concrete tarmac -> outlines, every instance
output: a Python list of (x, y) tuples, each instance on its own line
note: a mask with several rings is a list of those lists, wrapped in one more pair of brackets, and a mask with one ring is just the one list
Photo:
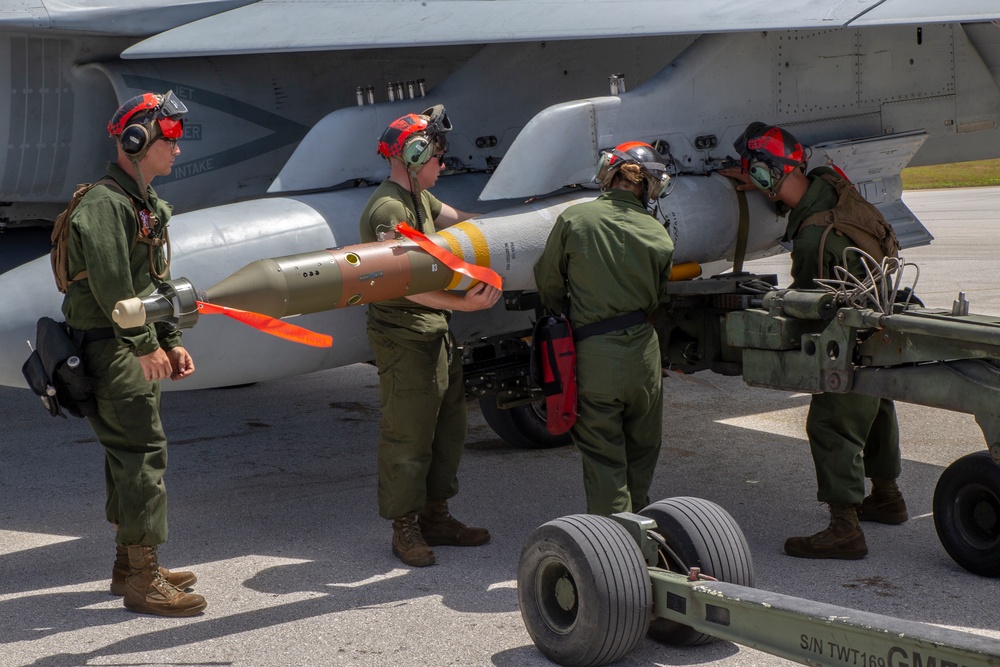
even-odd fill
[[(111, 526), (104, 521), (103, 455), (85, 420), (48, 418), (28, 391), (0, 386), (0, 666), (157, 665), (266, 667), (290, 665), (488, 665), (514, 667), (552, 664), (534, 647), (519, 615), (515, 583), (519, 554), (530, 531), (551, 518), (584, 511), (580, 458), (572, 447), (541, 451), (517, 450), (499, 441), (470, 402), (468, 443), (460, 473), (462, 492), (450, 503), (457, 518), (492, 529), (493, 542), (481, 548), (436, 547), (437, 566), (408, 569), (390, 554), (390, 527), (376, 509), (377, 378), (372, 366), (357, 365), (240, 388), (164, 393), (163, 417), (170, 444), (170, 541), (160, 549), (165, 567), (195, 570), (209, 608), (194, 619), (171, 619), (133, 614), (107, 592), (115, 545)], [(934, 486), (946, 465), (986, 446), (972, 416), (899, 404), (904, 462), (901, 481), (912, 519), (901, 526), (864, 525), (870, 553), (863, 561), (799, 560), (782, 554), (785, 537), (814, 533), (826, 524), (825, 508), (815, 501), (815, 478), (804, 430), (808, 395), (746, 387), (741, 379), (699, 373), (694, 381), (665, 381), (664, 443), (652, 497), (696, 496), (716, 502), (733, 514), (750, 543), (758, 588), (822, 602), (952, 628), (999, 640), (1000, 581), (972, 575), (953, 562), (938, 541), (931, 513)], [(905, 193), (904, 199), (937, 238), (932, 245), (903, 252), (922, 269), (917, 292), (930, 307), (948, 307), (962, 289), (976, 313), (999, 314), (1000, 188)], [(732, 667), (792, 664), (759, 651), (725, 641), (689, 648), (667, 647), (646, 639), (619, 664), (631, 666), (708, 664)], [(750, 270), (776, 273), (787, 286), (788, 262), (785, 256), (754, 262)], [(843, 664), (860, 667), (857, 656)]]

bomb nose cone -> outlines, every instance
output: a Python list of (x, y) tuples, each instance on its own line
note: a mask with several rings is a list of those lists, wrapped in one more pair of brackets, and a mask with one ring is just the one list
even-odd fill
[(142, 299), (135, 297), (118, 302), (112, 312), (112, 319), (123, 329), (132, 328), (142, 326), (146, 323), (146, 311)]

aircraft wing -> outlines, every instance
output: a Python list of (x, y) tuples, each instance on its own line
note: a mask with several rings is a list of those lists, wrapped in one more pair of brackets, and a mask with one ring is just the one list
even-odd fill
[(263, 0), (160, 33), (123, 51), (123, 58), (179, 57), (492, 43), (714, 33), (744, 31), (835, 28), (866, 25), (997, 20), (1000, 16), (997, 0), (956, 0), (946, 4), (930, 0), (788, 0), (776, 4), (743, 0), (614, 0), (409, 0), (403, 1)]
[(111, 34), (119, 36), (143, 36), (157, 33), (253, 2), (253, 0), (126, 0), (128, 12), (123, 12), (123, 0), (108, 0), (93, 3), (55, 2), (44, 0), (0, 0), (0, 30), (34, 29), (54, 30), (71, 32), (78, 31), (94, 34)]

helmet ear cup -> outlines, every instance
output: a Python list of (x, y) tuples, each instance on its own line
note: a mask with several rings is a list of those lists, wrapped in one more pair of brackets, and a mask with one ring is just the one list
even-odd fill
[(123, 151), (128, 155), (136, 155), (141, 153), (150, 144), (150, 135), (148, 130), (143, 124), (134, 124), (126, 127), (122, 132), (119, 138), (119, 143)]
[(749, 164), (748, 173), (752, 181), (759, 189), (767, 191), (772, 191), (780, 180), (784, 174), (782, 169), (774, 167), (761, 160), (751, 160)]
[(406, 140), (401, 155), (404, 162), (407, 166), (422, 166), (431, 160), (432, 155), (433, 143), (424, 135), (410, 137)]
[(608, 187), (611, 174), (611, 161), (613, 157), (613, 152), (605, 150), (601, 152), (596, 175), (594, 181), (603, 189)]
[(669, 175), (665, 171), (659, 176), (651, 175), (647, 180), (648, 199), (658, 199), (664, 196), (665, 191), (670, 179)]

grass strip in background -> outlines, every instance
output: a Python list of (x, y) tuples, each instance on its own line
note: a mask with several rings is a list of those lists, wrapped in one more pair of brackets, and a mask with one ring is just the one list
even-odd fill
[(903, 190), (988, 186), (1000, 186), (1000, 159), (985, 160), (907, 168), (901, 172)]

